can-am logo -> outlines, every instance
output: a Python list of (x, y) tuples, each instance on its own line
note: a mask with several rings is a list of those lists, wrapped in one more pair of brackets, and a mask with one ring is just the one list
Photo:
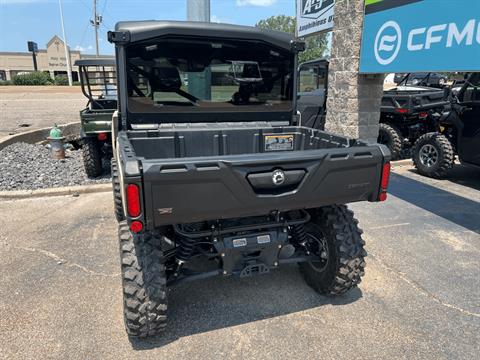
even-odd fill
[(302, 0), (302, 17), (307, 18), (317, 18), (322, 15), (323, 11), (324, 10), (325, 10), (334, 4), (334, 0)]
[[(406, 45), (406, 50), (410, 52), (425, 51), (438, 47), (451, 48), (455, 46), (476, 46), (480, 45), (480, 22), (475, 19), (470, 19), (464, 26), (459, 28), (456, 23), (450, 23), (434, 25), (429, 27), (422, 27), (409, 30)], [(384, 65), (390, 64), (397, 58), (402, 47), (402, 30), (397, 22), (390, 20), (383, 24), (378, 31), (375, 38), (374, 49), (375, 58), (379, 64)]]

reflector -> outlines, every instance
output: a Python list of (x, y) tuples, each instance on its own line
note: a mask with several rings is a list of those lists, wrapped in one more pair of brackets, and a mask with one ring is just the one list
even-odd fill
[(142, 222), (136, 220), (131, 223), (130, 228), (132, 232), (137, 233), (143, 230), (143, 226)]

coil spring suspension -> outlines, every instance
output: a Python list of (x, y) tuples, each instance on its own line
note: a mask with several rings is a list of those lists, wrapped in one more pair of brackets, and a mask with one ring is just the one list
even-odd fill
[(190, 258), (192, 256), (195, 244), (195, 239), (184, 237), (177, 237), (178, 245), (176, 252), (176, 258), (181, 261), (184, 262), (188, 261)]
[(305, 246), (306, 243), (308, 239), (307, 240), (307, 235), (305, 229), (304, 224), (301, 224), (297, 225), (293, 225), (291, 228), (291, 234), (293, 239), (299, 244), (303, 246)]

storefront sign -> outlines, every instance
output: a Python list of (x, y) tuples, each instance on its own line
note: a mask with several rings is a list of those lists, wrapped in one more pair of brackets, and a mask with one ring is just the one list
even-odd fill
[(364, 27), (362, 41), (360, 68), (360, 73), (420, 72), (431, 71), (480, 71), (480, 0), (366, 0)]
[(321, 32), (331, 30), (333, 26), (334, 0), (297, 0), (297, 37), (303, 37), (316, 34)]

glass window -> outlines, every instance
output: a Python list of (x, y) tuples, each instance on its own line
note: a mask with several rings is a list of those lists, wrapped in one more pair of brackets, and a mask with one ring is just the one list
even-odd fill
[(300, 70), (299, 77), (299, 92), (312, 92), (318, 88), (318, 67), (314, 65), (303, 66)]
[(266, 44), (249, 41), (218, 40), (178, 38), (173, 39), (163, 38), (135, 45), (127, 48), (128, 107), (130, 112), (145, 112), (180, 111), (184, 109), (191, 111), (204, 111), (224, 109), (247, 109), (255, 107), (255, 111), (287, 110), (291, 108), (293, 56), (290, 52), (277, 49)]

